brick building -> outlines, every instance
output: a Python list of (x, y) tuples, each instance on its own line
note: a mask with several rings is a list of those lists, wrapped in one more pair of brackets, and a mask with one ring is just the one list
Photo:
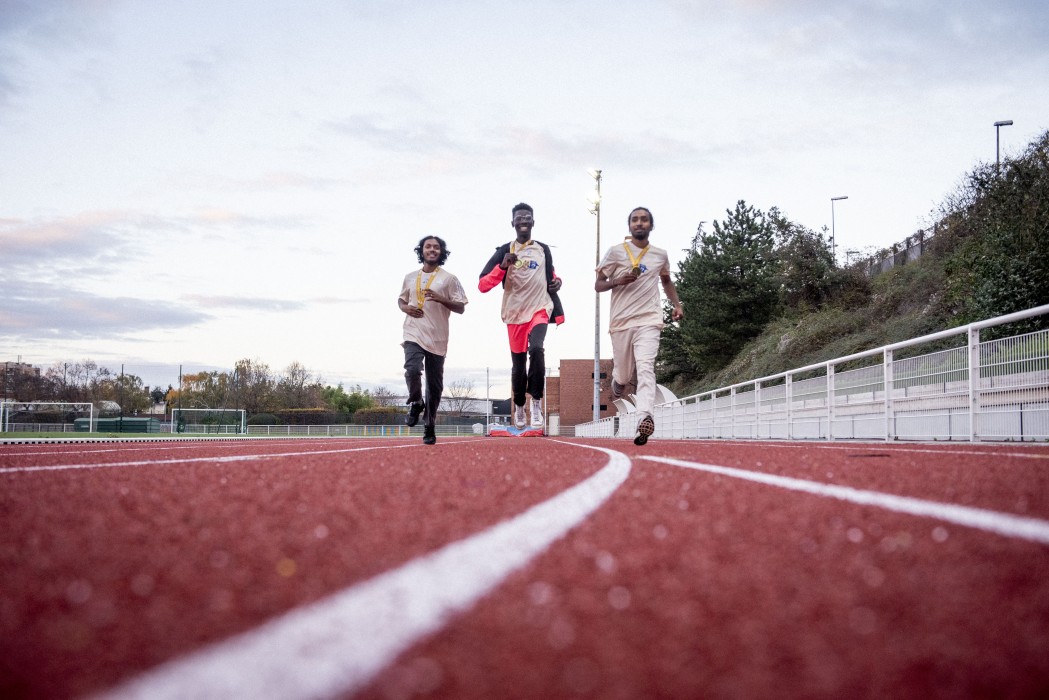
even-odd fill
[[(550, 432), (567, 436), (574, 434), (574, 426), (591, 421), (593, 417), (593, 377), (594, 363), (593, 359), (564, 360), (560, 362), (559, 376), (548, 376), (545, 399), (547, 415), (550, 422)], [(612, 402), (610, 390), (612, 359), (601, 359), (600, 364), (601, 378), (600, 391), (600, 417), (604, 418), (616, 415), (616, 409)], [(553, 416), (557, 416), (557, 428), (553, 424)]]

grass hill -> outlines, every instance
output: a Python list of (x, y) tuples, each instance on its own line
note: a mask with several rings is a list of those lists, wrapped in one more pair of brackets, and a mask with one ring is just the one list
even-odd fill
[[(672, 387), (680, 397), (765, 376), (1008, 313), (1049, 303), (1049, 132), (1044, 133), (1016, 160), (1003, 162), (1000, 172), (992, 165), (979, 165), (941, 206), (935, 234), (923, 256), (869, 278), (862, 264), (842, 271), (845, 280), (818, 309), (784, 308), (722, 368), (693, 381), (676, 381)], [(1010, 332), (1021, 332), (1045, 326), (1047, 320), (1036, 320)]]

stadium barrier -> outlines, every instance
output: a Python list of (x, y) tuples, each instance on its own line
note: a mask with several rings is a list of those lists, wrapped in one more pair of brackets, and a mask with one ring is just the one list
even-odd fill
[[(981, 341), (981, 331), (1049, 314), (1049, 304), (757, 379), (658, 404), (652, 413), (656, 424), (655, 438), (682, 439), (766, 439), (974, 441), (1049, 441), (1049, 329)], [(640, 416), (633, 411), (575, 426), (576, 437), (634, 437)], [(937, 346), (924, 354), (916, 354), (924, 344)], [(940, 348), (954, 339), (958, 347)]]
[[(417, 436), (421, 438), (423, 434), (423, 425), (409, 427), (405, 425), (365, 425), (341, 424), (339, 425), (249, 425), (247, 429), (248, 435), (263, 436), (321, 436), (344, 437), (404, 437)], [(483, 425), (439, 425), (435, 426), (435, 434), (441, 437), (483, 435)]]
[(78, 418), (74, 420), (74, 432), (133, 433), (160, 433), (161, 422), (155, 418), (132, 417), (112, 417), (94, 419), (93, 426), (91, 420), (87, 418)]

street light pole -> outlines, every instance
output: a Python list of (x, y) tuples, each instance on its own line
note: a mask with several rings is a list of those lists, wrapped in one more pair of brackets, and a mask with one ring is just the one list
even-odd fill
[(1013, 120), (1003, 120), (1001, 121), (995, 121), (994, 125), (996, 129), (996, 175), (1000, 169), (1000, 127), (1013, 125)]
[[(600, 297), (595, 288), (594, 356), (593, 387), (593, 421), (598, 421), (600, 417)], [(589, 198), (593, 206), (590, 212), (596, 216), (596, 235), (595, 270), (600, 263), (601, 250), (600, 243), (600, 216), (601, 194), (602, 171), (598, 169), (593, 169), (588, 172), (594, 179), (596, 184), (595, 190)]]
[(835, 225), (834, 202), (837, 201), (848, 199), (848, 196), (831, 197), (832, 213), (832, 233), (831, 237), (832, 255), (836, 264), (836, 246)]

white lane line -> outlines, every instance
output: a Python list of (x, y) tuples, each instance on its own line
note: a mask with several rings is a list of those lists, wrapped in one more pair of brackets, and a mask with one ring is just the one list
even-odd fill
[(194, 444), (162, 444), (152, 443), (140, 446), (136, 442), (135, 446), (121, 447), (96, 448), (83, 445), (69, 445), (69, 447), (81, 449), (49, 450), (51, 451), (34, 450), (19, 452), (0, 451), (0, 458), (48, 456), (91, 455), (111, 453), (150, 452), (173, 451), (185, 451), (202, 449), (226, 448), (235, 449), (243, 445), (224, 443), (220, 444), (208, 443), (198, 445)]
[[(844, 442), (834, 443), (768, 441), (762, 440), (703, 440), (698, 442), (713, 445), (755, 446), (762, 447), (770, 446), (799, 449), (846, 450), (850, 451), (865, 450), (883, 450), (892, 455), (903, 453), (915, 453), (945, 455), (960, 455), (994, 457), (1009, 457), (1039, 459), (1049, 459), (1049, 452), (1005, 452), (1006, 445), (979, 444), (988, 448), (983, 450), (971, 449), (963, 449), (959, 447), (947, 447), (936, 449), (906, 446), (898, 442), (864, 442), (852, 443)], [(1025, 448), (1034, 450), (1044, 446), (1044, 444), (1030, 444)], [(1025, 449), (1024, 446), (1009, 445), (1008, 449)]]
[(630, 471), (630, 459), (621, 452), (585, 446), (609, 454), (609, 462), (597, 473), (554, 497), (509, 520), (327, 598), (292, 611), (253, 630), (162, 665), (97, 697), (106, 699), (127, 698), (272, 698), (281, 700), (342, 697), (363, 687), (402, 653), (424, 637), (441, 629), (452, 617), (464, 611), (589, 516), (625, 481)]
[(405, 445), (381, 445), (344, 449), (301, 451), (278, 453), (252, 454), (188, 458), (189, 457), (115, 462), (68, 464), (20, 467), (0, 467), (0, 473), (52, 471), (122, 467), (152, 466), (174, 464), (205, 463), (223, 463), (266, 460), (315, 455), (348, 453), (381, 449), (400, 449), (417, 446), (413, 443)]
[(718, 466), (662, 457), (642, 456), (641, 459), (718, 474), (825, 497), (829, 497), (864, 505), (870, 505), (894, 511), (933, 518), (1010, 537), (1028, 540), (1043, 544), (1049, 544), (1049, 521), (975, 508), (882, 493), (727, 467)]

